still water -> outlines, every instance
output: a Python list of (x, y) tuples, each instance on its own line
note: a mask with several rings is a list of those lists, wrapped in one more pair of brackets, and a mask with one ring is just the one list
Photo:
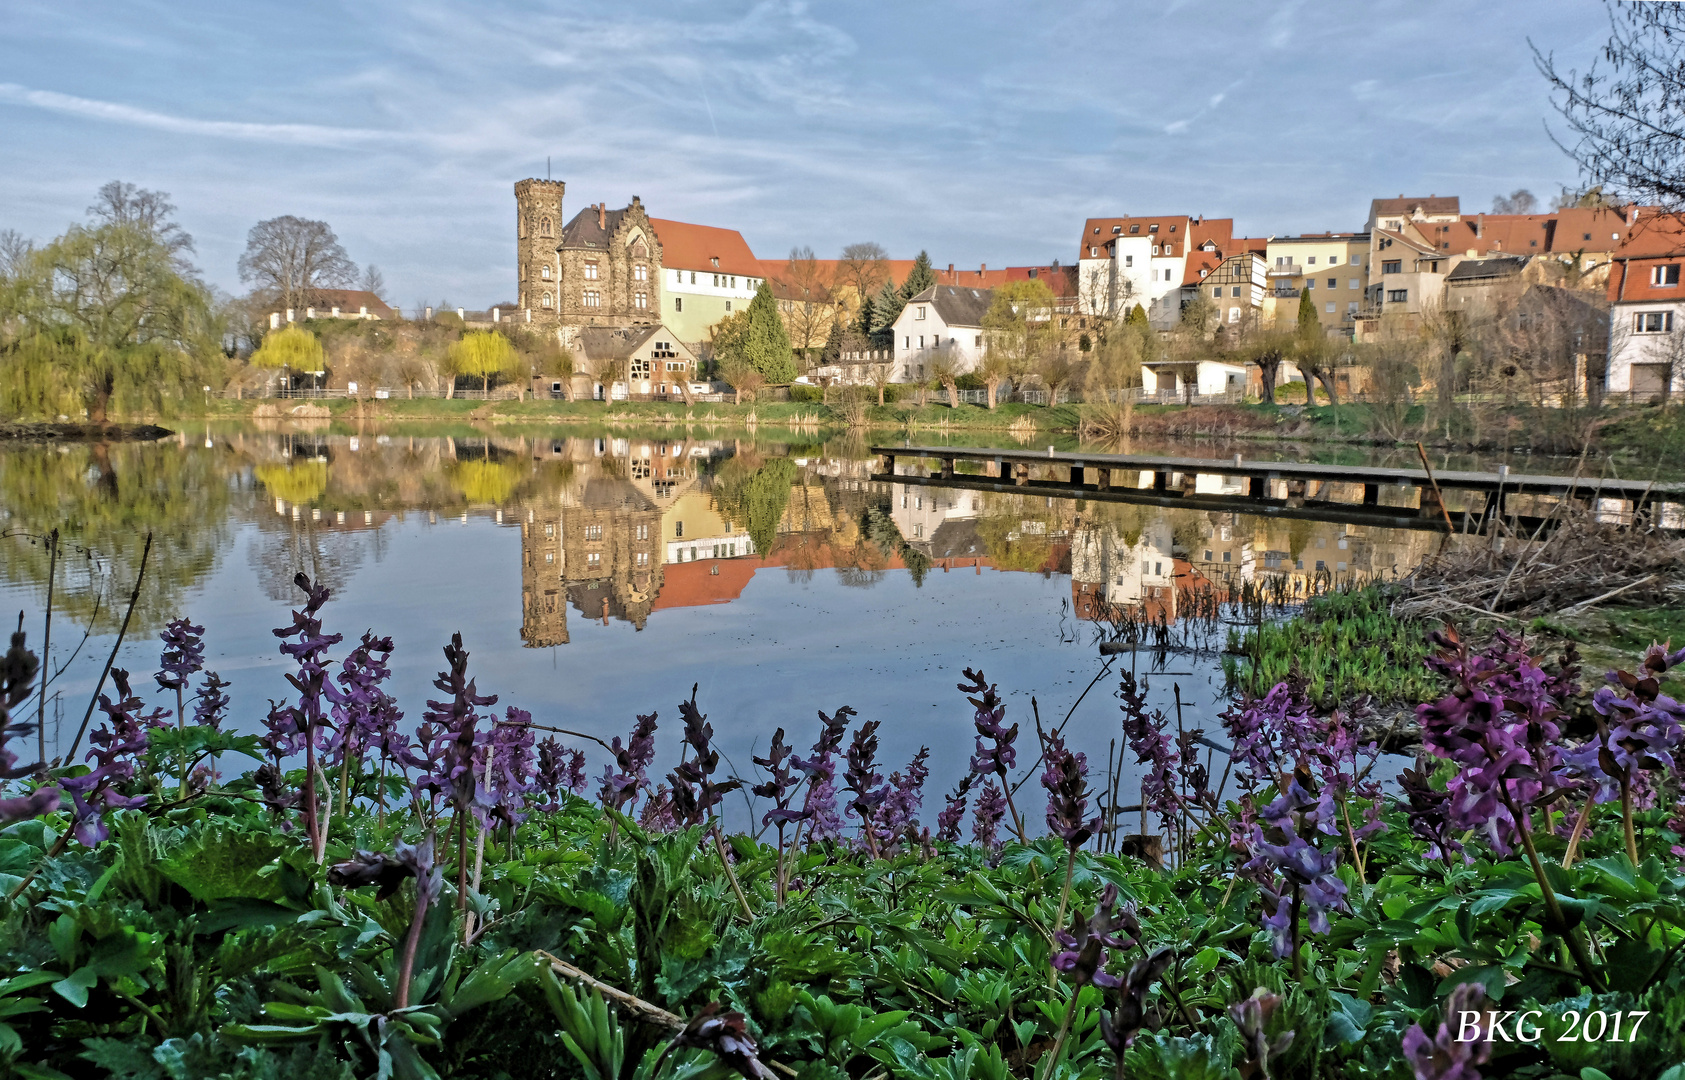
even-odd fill
[[(879, 464), (860, 441), (733, 438), (709, 434), (344, 435), (238, 429), (138, 444), (21, 447), (0, 451), (0, 610), (20, 611), (31, 646), (40, 651), (50, 560), (38, 537), (57, 527), (64, 537), (54, 587), (48, 748), (68, 746), (115, 639), (149, 532), (154, 539), (138, 604), (117, 660), (143, 695), (153, 694), (160, 627), (180, 614), (206, 626), (206, 664), (232, 683), (234, 725), (248, 731), (288, 689), (273, 627), (289, 624), (300, 569), (332, 587), (324, 624), (352, 644), (366, 629), (395, 639), (392, 692), (417, 724), (451, 633), (461, 632), (480, 691), (531, 711), (536, 721), (608, 739), (629, 729), (637, 713), (659, 713), (659, 771), (678, 760), (678, 704), (694, 686), (732, 768), (746, 778), (778, 726), (802, 749), (816, 737), (816, 714), (845, 704), (882, 723), (880, 760), (885, 774), (931, 747), (927, 810), (963, 774), (972, 746), (971, 710), (955, 686), (968, 666), (998, 683), (1034, 759), (1032, 695), (1045, 724), (1068, 719), (1067, 740), (1101, 763), (1119, 732), (1116, 671), (1135, 662), (1148, 677), (1150, 700), (1172, 714), (1178, 687), (1187, 726), (1217, 730), (1223, 679), (1214, 652), (1101, 658), (1098, 647), (1116, 619), (1185, 621), (1188, 589), (1232, 590), (1246, 582), (1299, 592), (1314, 583), (1408, 572), (1437, 540), (1429, 533), (872, 481)], [(585, 743), (595, 778), (607, 755)], [(1153, 447), (1201, 457), (1210, 447)]]

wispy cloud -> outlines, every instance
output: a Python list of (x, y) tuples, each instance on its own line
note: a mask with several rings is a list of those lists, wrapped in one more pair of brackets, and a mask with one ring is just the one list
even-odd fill
[(172, 115), (121, 103), (80, 97), (49, 90), (33, 89), (13, 83), (0, 83), (0, 101), (117, 124), (182, 134), (261, 142), (319, 146), (345, 146), (396, 141), (407, 137), (394, 132), (304, 124), (286, 124), (208, 120)]

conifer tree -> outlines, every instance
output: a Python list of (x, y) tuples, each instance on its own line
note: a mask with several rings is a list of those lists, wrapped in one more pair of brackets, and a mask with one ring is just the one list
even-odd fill
[(1126, 324), (1132, 326), (1146, 327), (1150, 326), (1147, 314), (1139, 301), (1129, 312), (1126, 318)]
[(892, 281), (886, 280), (871, 306), (871, 334), (882, 343), (890, 341), (893, 336), (893, 327), (905, 305), (905, 300)]
[(921, 250), (900, 290), (900, 295), (903, 301), (909, 300), (938, 282), (927, 252)]
[(1301, 290), (1297, 315), (1297, 327), (1301, 333), (1320, 333), (1321, 327), (1315, 303), (1308, 288)]
[(785, 384), (793, 381), (797, 374), (792, 355), (791, 343), (768, 284), (763, 279), (748, 307), (748, 323), (742, 350), (744, 359), (771, 384)]

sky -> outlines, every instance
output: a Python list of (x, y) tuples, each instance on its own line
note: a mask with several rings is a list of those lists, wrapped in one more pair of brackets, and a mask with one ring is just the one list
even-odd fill
[(1234, 218), (1237, 235), (1360, 229), (1373, 196), (1459, 194), (1465, 213), (1491, 209), (1492, 196), (1526, 186), (1544, 201), (1578, 177), (1548, 129), (1560, 130), (1528, 42), (1582, 69), (1607, 37), (1608, 13), (1596, 0), (1302, 0), (816, 3), (739, 0), (330, 3), (187, 0), (0, 0), (0, 226), (45, 241), (82, 216), (100, 184), (115, 178), (171, 194), (207, 281), (234, 294), (245, 291), (235, 267), (252, 224), (284, 213), (328, 221), (354, 262), (380, 266), (392, 304), (486, 307), (515, 295), (514, 181), (547, 173), (566, 182), (565, 213), (640, 196), (652, 215), (740, 230), (760, 259), (782, 258), (797, 244), (832, 258), (850, 241), (877, 240), (899, 259), (926, 250), (939, 267), (1071, 262), (1084, 217), (1181, 213)]

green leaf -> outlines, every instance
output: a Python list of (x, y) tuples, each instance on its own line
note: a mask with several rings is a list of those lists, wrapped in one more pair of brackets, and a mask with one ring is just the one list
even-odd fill
[(275, 902), (285, 899), (280, 876), (272, 871), (285, 854), (298, 850), (298, 844), (283, 841), (271, 835), (225, 828), (202, 831), (158, 864), (158, 871), (202, 903), (238, 898)]
[(98, 974), (90, 967), (84, 965), (69, 976), (52, 984), (52, 989), (77, 1008), (85, 1008), (88, 998), (88, 990), (98, 983)]

